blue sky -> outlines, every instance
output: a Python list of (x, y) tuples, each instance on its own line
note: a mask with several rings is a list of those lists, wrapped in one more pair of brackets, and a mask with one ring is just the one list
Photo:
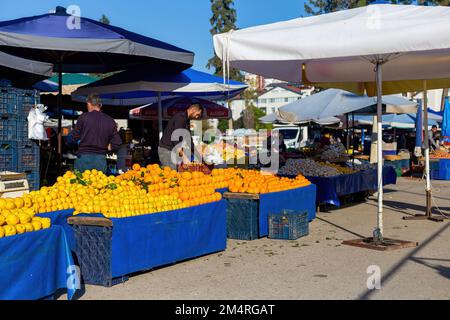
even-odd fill
[[(30, 0), (20, 0), (10, 1), (0, 0), (0, 20), (7, 20), (45, 13), (59, 5), (67, 7), (71, 5), (78, 5), (81, 9), (82, 16), (99, 19), (103, 13), (110, 19), (112, 24), (138, 33), (164, 41), (195, 52), (195, 68), (202, 71), (208, 71), (205, 67), (209, 58), (213, 55), (212, 38), (209, 32), (211, 12), (209, 0), (124, 0), (46, 0), (42, 1)], [(235, 6), (238, 17), (237, 26), (241, 28), (295, 18), (305, 14), (303, 8), (304, 0), (235, 0)]]

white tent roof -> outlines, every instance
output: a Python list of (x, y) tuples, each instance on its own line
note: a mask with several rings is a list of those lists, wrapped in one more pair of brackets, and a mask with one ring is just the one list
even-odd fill
[[(222, 60), (229, 61), (232, 67), (268, 77), (295, 82), (325, 82), (329, 83), (344, 82), (375, 82), (374, 64), (367, 62), (379, 59), (390, 60), (383, 67), (383, 81), (450, 78), (450, 12), (450, 7), (378, 4), (327, 14), (297, 19), (242, 29), (214, 36), (214, 44), (216, 53)], [(433, 84), (429, 81), (428, 88), (432, 88)], [(384, 89), (383, 94), (389, 93)], [(305, 68), (302, 73), (303, 63)]]

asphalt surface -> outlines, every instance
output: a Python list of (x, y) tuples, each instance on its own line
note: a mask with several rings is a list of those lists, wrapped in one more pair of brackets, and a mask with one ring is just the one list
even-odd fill
[[(370, 197), (366, 202), (320, 213), (310, 225), (310, 235), (294, 241), (271, 240), (266, 238), (250, 241), (228, 240), (226, 251), (206, 256), (132, 276), (128, 281), (110, 288), (89, 286), (79, 299), (277, 299), (450, 299), (450, 220), (439, 222), (402, 220), (403, 216), (425, 212), (424, 181), (400, 178), (397, 185), (385, 187), (384, 232), (385, 237), (420, 242), (418, 247), (385, 252), (376, 251), (343, 245), (342, 241), (371, 235), (376, 223), (376, 198)], [(440, 208), (441, 212), (450, 214), (450, 181), (433, 181), (433, 203)], [(381, 289), (368, 289), (368, 278), (376, 278), (379, 270)]]

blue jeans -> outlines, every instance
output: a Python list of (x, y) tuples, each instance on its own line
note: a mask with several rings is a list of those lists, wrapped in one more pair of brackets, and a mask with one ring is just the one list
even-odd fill
[(107, 168), (106, 156), (105, 155), (97, 154), (80, 154), (82, 155), (78, 155), (76, 160), (75, 161), (75, 170), (76, 170), (82, 173), (86, 170), (90, 170), (95, 169), (102, 172), (106, 174)]

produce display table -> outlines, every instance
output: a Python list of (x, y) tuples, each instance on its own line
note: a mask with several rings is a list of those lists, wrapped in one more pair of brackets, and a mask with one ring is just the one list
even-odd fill
[[(244, 206), (241, 206), (239, 202), (230, 207), (229, 203), (229, 209), (237, 212), (229, 212), (229, 217), (236, 219), (249, 220), (243, 216), (250, 214), (249, 211), (255, 209), (256, 213), (255, 218), (258, 224), (255, 233), (261, 237), (268, 236), (268, 217), (270, 213), (280, 213), (284, 210), (291, 210), (299, 212), (306, 211), (308, 212), (308, 220), (311, 221), (316, 217), (316, 208), (315, 204), (316, 192), (316, 187), (313, 183), (307, 186), (289, 190), (278, 192), (269, 193), (257, 195), (249, 194), (243, 194), (247, 201), (253, 201), (250, 205), (255, 208), (248, 208)], [(233, 198), (239, 200), (239, 197), (233, 196), (233, 193), (225, 193), (224, 197), (234, 201)]]
[[(339, 207), (341, 204), (339, 200), (339, 196), (343, 196), (364, 191), (377, 190), (377, 170), (373, 169), (362, 171), (355, 173), (329, 177), (306, 177), (313, 183), (317, 185), (317, 203), (321, 204), (326, 203)], [(383, 185), (395, 184), (397, 176), (394, 168), (390, 166), (384, 166), (383, 171)]]
[(434, 158), (430, 159), (430, 175), (431, 179), (444, 180), (450, 180), (450, 159), (444, 158)]
[(75, 280), (74, 274), (70, 267), (75, 266), (69, 249), (63, 229), (59, 226), (52, 226), (48, 229), (2, 238), (0, 240), (0, 300), (28, 300), (41, 299), (52, 295), (59, 289), (67, 289), (68, 299), (72, 299), (75, 292), (75, 281), (71, 281), (71, 277)]

